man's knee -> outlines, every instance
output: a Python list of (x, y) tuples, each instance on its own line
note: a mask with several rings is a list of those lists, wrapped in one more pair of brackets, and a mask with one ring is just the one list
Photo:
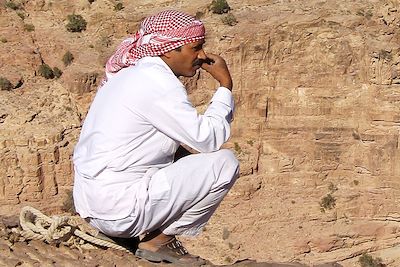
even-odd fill
[(221, 160), (226, 164), (233, 167), (239, 167), (239, 162), (234, 154), (231, 150), (227, 149), (222, 149), (220, 150), (216, 152), (214, 152), (218, 154), (218, 160)]
[(234, 154), (231, 150), (226, 149), (222, 149), (214, 153), (216, 153), (216, 162), (221, 165), (222, 168), (231, 173), (232, 180), (236, 180), (239, 174), (239, 162)]

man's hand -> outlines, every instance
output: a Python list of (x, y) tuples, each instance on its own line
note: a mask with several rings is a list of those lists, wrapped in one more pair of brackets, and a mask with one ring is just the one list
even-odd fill
[(209, 53), (205, 55), (207, 56), (207, 58), (201, 66), (201, 68), (205, 70), (213, 76), (220, 84), (220, 86), (225, 87), (230, 90), (232, 90), (233, 86), (233, 82), (229, 71), (225, 61), (221, 56), (215, 54), (211, 54)]

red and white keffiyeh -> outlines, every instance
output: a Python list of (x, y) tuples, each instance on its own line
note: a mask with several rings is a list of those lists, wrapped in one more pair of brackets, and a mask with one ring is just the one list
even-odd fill
[(171, 10), (167, 10), (145, 19), (141, 24), (140, 30), (133, 36), (126, 39), (121, 43), (114, 54), (110, 58), (106, 64), (106, 71), (107, 77), (111, 76), (123, 68), (133, 65), (141, 58), (148, 56), (159, 56), (186, 44), (205, 38), (205, 29), (202, 22), (189, 15), (182, 12)]

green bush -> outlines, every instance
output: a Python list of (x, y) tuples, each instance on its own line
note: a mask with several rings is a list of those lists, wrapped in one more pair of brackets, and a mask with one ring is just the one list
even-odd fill
[(9, 91), (13, 89), (13, 86), (11, 82), (7, 79), (3, 77), (0, 77), (0, 90), (4, 90)]
[(35, 28), (33, 24), (24, 24), (24, 30), (28, 31), (26, 32), (31, 32), (35, 30)]
[(234, 150), (239, 154), (243, 153), (242, 152), (242, 150), (240, 146), (237, 142), (234, 142)]
[(81, 32), (84, 30), (86, 30), (87, 23), (84, 18), (80, 15), (73, 14), (67, 16), (68, 21), (69, 21), (66, 27), (69, 32)]
[(17, 4), (12, 1), (8, 1), (6, 2), (5, 3), (5, 7), (8, 8), (12, 9), (13, 10), (17, 10), (21, 8), (20, 4)]
[(234, 15), (232, 14), (227, 14), (227, 15), (222, 17), (221, 20), (223, 23), (223, 24), (227, 25), (232, 26), (236, 25), (238, 22)]
[(61, 77), (62, 73), (62, 72), (58, 67), (54, 67), (54, 69), (52, 69), (49, 65), (45, 64), (43, 64), (39, 66), (39, 70), (38, 71), (39, 75), (47, 79), (50, 79), (57, 78)]
[(63, 62), (65, 66), (67, 66), (71, 64), (73, 62), (74, 58), (73, 54), (69, 51), (67, 51), (64, 55), (62, 59)]
[(19, 17), (23, 20), (25, 19), (25, 14), (23, 12), (17, 11), (19, 12), (16, 12)]
[(323, 197), (320, 203), (321, 211), (324, 212), (325, 212), (325, 210), (329, 209), (329, 210), (335, 207), (336, 205), (336, 199), (330, 194), (326, 195), (328, 196)]
[(360, 258), (359, 257), (359, 262), (361, 266), (362, 267), (383, 267), (386, 265), (382, 263), (382, 259), (380, 258), (375, 258), (375, 259), (371, 256), (365, 253), (364, 252)]
[(55, 78), (60, 78), (62, 74), (62, 72), (59, 68), (55, 67), (53, 69), (53, 73)]
[(210, 10), (214, 13), (219, 14), (228, 13), (231, 9), (229, 5), (226, 0), (213, 0), (210, 6)]
[(40, 66), (38, 71), (41, 76), (47, 79), (53, 79), (55, 77), (54, 73), (52, 69), (49, 65), (45, 64), (44, 64), (40, 65)]
[(120, 3), (116, 3), (114, 7), (115, 12), (116, 11), (119, 11), (123, 9), (124, 9), (124, 8), (123, 4), (119, 2)]

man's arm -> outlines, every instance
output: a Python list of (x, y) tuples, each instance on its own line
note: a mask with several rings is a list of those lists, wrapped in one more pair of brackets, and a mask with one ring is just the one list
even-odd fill
[[(214, 94), (206, 111), (201, 116), (197, 111), (188, 98), (186, 90), (176, 77), (172, 78), (166, 76), (161, 79), (154, 79), (152, 72), (149, 72), (149, 77), (144, 75), (140, 78), (147, 79), (153, 82), (155, 87), (153, 90), (159, 91), (161, 94), (154, 98), (136, 103), (137, 107), (141, 109), (141, 114), (156, 128), (171, 138), (199, 152), (210, 152), (218, 150), (228, 139), (230, 135), (230, 124), (232, 120), (234, 105), (231, 91), (232, 87), (232, 80), (225, 62), (220, 56), (210, 54), (209, 58), (214, 62), (204, 67), (221, 85)], [(143, 104), (143, 107), (138, 107)]]

